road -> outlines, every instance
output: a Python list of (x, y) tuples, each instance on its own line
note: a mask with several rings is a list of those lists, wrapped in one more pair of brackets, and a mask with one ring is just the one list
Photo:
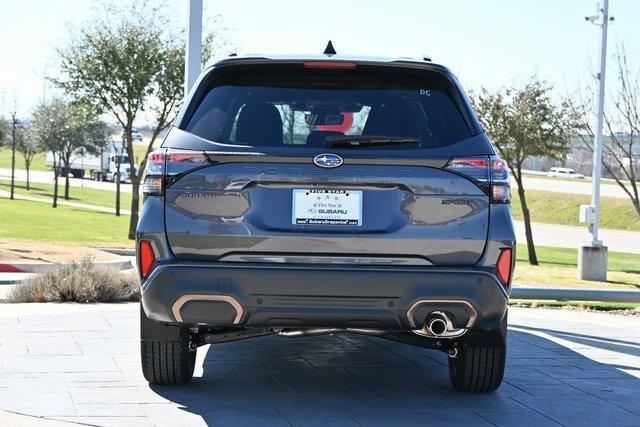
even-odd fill
[(198, 348), (194, 381), (179, 387), (150, 387), (142, 377), (139, 358), (138, 303), (114, 304), (0, 304), (0, 425), (15, 425), (24, 422), (59, 420), (87, 425), (267, 425), (271, 426), (344, 425), (514, 425), (545, 426), (640, 425), (640, 317), (559, 310), (510, 308), (507, 367), (503, 384), (494, 394), (468, 394), (452, 391), (448, 378), (446, 354), (367, 336), (342, 334), (297, 338), (269, 336)]
[[(563, 179), (559, 179), (539, 177), (523, 176), (523, 183), (525, 190), (539, 190), (563, 193), (591, 195), (591, 181), (578, 180), (572, 181)], [(616, 184), (601, 183), (601, 197), (628, 198), (628, 195), (623, 191), (621, 187)], [(512, 177), (512, 185), (514, 189), (518, 186)]]
[[(587, 241), (588, 233), (586, 227), (578, 227), (562, 225), (539, 223), (532, 223), (532, 228), (534, 243), (540, 246), (544, 246), (577, 248), (580, 243)], [(600, 229), (600, 233), (599, 237), (608, 248), (609, 251), (621, 252), (640, 253), (640, 232)], [(519, 243), (526, 244), (526, 238), (524, 228), (524, 223), (521, 221), (514, 221), (516, 232), (516, 238)]]

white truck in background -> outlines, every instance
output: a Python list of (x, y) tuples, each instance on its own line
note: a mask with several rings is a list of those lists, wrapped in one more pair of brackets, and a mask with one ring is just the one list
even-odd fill
[[(117, 153), (119, 153), (120, 163), (120, 182), (130, 182), (130, 177), (131, 165), (127, 154), (122, 149), (121, 144), (109, 144), (102, 152), (97, 155), (93, 155), (79, 152), (72, 157), (69, 173), (73, 178), (84, 178), (88, 172), (91, 179), (102, 181), (108, 181), (115, 182), (117, 174)], [(45, 165), (50, 168), (54, 168), (54, 160), (52, 152), (46, 153)], [(62, 165), (58, 165), (61, 176), (64, 173)]]

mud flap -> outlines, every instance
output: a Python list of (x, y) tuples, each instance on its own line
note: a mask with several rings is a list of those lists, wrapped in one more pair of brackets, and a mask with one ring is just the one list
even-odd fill
[(462, 341), (467, 345), (477, 347), (506, 347), (507, 331), (507, 324), (508, 310), (507, 310), (501, 323), (499, 328), (489, 330), (477, 329), (471, 329), (463, 336)]
[(140, 332), (141, 340), (156, 341), (179, 341), (180, 337), (181, 327), (174, 325), (170, 325), (160, 322), (154, 321), (148, 318), (141, 303), (140, 304)]

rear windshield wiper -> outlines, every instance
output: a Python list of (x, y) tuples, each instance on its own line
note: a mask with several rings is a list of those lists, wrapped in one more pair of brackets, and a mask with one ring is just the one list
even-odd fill
[(331, 136), (326, 138), (325, 147), (327, 148), (344, 147), (357, 147), (364, 146), (383, 145), (406, 144), (419, 144), (421, 139), (415, 138), (391, 136), (380, 136), (358, 135), (346, 135), (344, 136)]

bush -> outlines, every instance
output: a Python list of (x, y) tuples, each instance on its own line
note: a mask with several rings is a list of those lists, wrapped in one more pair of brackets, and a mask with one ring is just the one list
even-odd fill
[(73, 261), (60, 265), (48, 272), (39, 273), (27, 279), (13, 289), (7, 297), (7, 301), (15, 303), (36, 302), (79, 302), (84, 303), (99, 302), (136, 301), (140, 300), (140, 289), (138, 280), (133, 272), (122, 273), (110, 268), (95, 264), (92, 259), (87, 257), (79, 261)]

